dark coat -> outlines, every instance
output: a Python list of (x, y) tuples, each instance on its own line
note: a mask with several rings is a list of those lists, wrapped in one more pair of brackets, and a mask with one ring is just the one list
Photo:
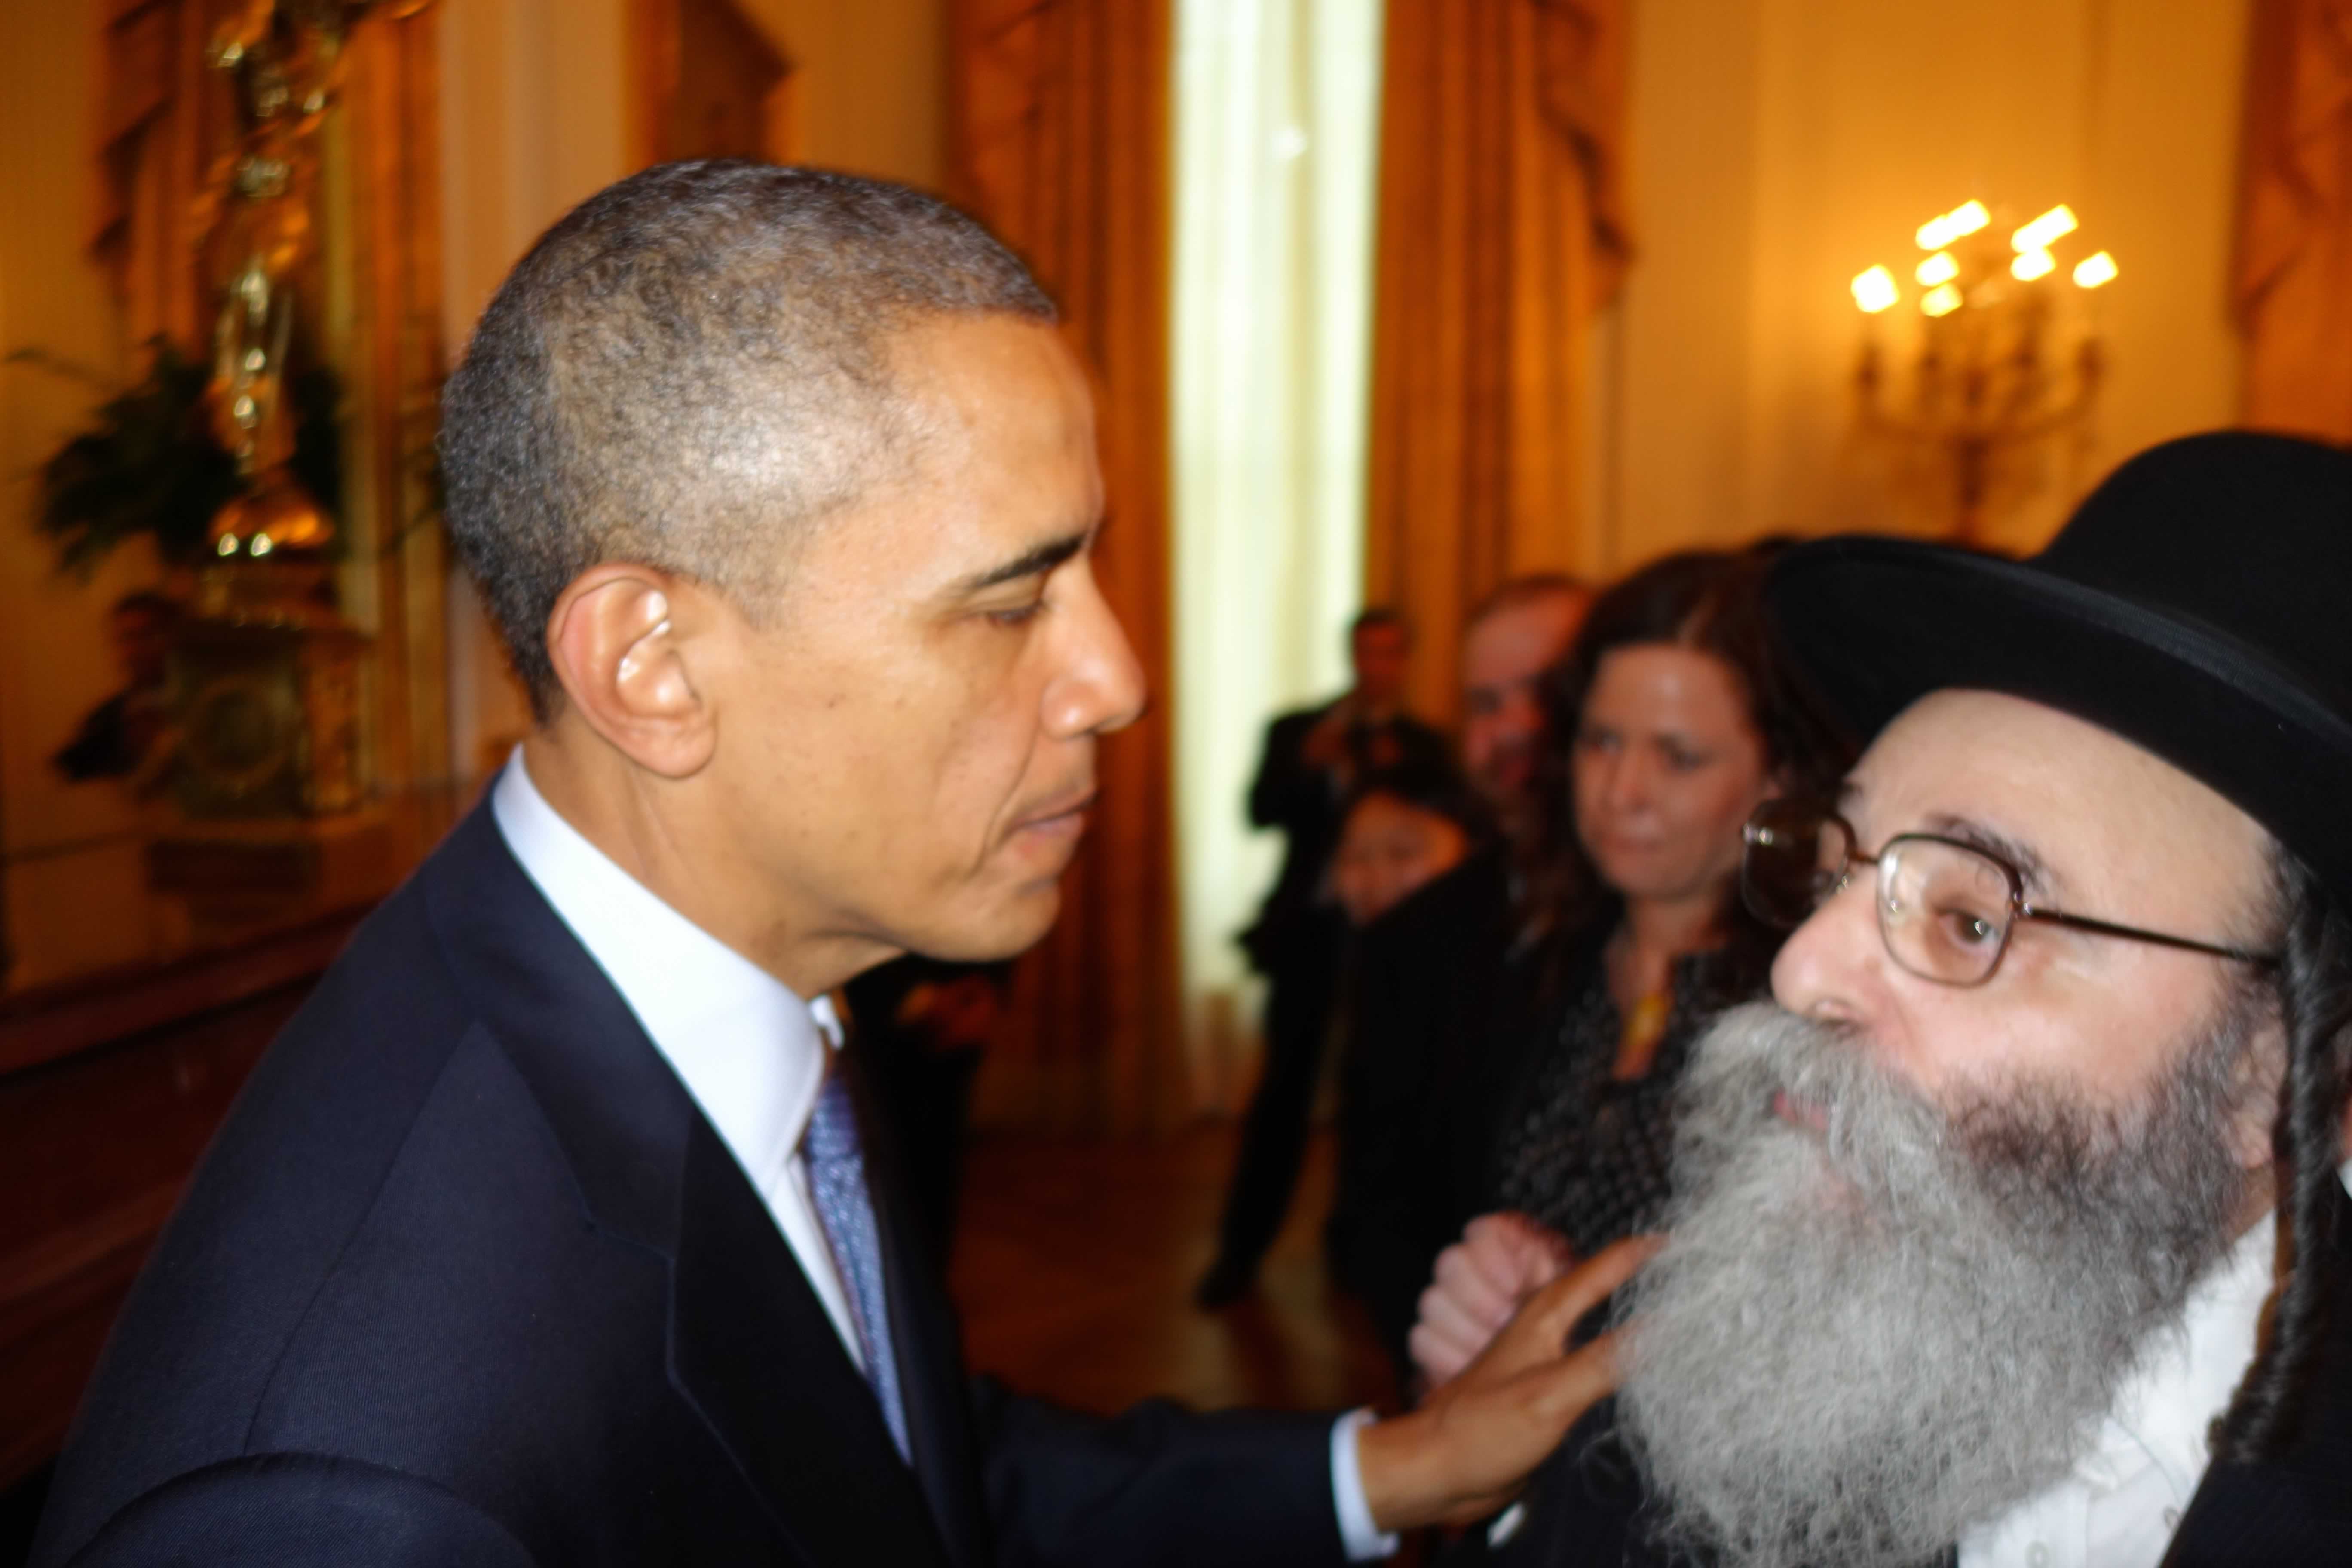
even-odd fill
[(32, 1562), (56, 1563), (1009, 1563), (1339, 1561), (1324, 1417), (1191, 1415), (1160, 1405), (1104, 1423), (966, 1383), (950, 1306), (898, 1215), (884, 1150), (872, 1163), (914, 1464), (899, 1459), (868, 1391), (761, 1199), (617, 993), (522, 872), (484, 806), (363, 927), (254, 1073), (131, 1293), (62, 1458)]
[(1355, 934), (1345, 988), (1339, 1174), (1330, 1236), (1334, 1257), (1350, 1288), (1362, 1298), (1391, 1355), (1399, 1361), (1438, 1252), (1456, 1239), (1484, 1196), (1491, 1150), (1493, 1054), (1525, 1032), (1514, 1000), (1524, 986), (1507, 961), (1515, 932), (1506, 863), (1501, 850), (1488, 847), (1427, 884)]

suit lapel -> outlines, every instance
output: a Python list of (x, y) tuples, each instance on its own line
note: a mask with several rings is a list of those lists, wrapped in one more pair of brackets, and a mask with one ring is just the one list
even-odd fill
[(935, 1521), (959, 1568), (981, 1568), (990, 1558), (987, 1516), (977, 1483), (980, 1468), (970, 1422), (968, 1392), (954, 1313), (904, 1200), (894, 1129), (879, 1115), (861, 1073), (854, 1041), (845, 1064), (857, 1099), (870, 1195), (882, 1241), (892, 1337), (897, 1352), (915, 1470)]
[(876, 1402), (758, 1194), (614, 988), (514, 861), (486, 804), (468, 816), (419, 873), (442, 949), (475, 1008), (530, 1087), (581, 1186), (584, 1210), (597, 1227), (671, 1258), (671, 1294), (667, 1351), (671, 1381), (723, 1446), (780, 1531), (815, 1563), (946, 1563), (924, 1495), (894, 1447)]
[(915, 1564), (945, 1561), (925, 1500), (893, 1445), (870, 1388), (841, 1346), (836, 1331), (750, 1184), (708, 1124), (697, 1124), (687, 1151), (673, 1283), (670, 1354), (676, 1383), (730, 1452), (784, 1530), (818, 1563), (876, 1562)]

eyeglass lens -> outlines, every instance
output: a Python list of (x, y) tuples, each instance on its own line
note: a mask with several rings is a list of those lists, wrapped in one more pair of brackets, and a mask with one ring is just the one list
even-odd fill
[(1972, 984), (1989, 976), (2002, 952), (2011, 918), (2011, 886), (1999, 864), (1972, 850), (1930, 839), (1896, 838), (1880, 857), (1878, 918), (1888, 950), (1902, 965), (1925, 977), (1952, 984)]
[[(1883, 938), (1891, 955), (1914, 973), (1949, 984), (1974, 984), (1989, 976), (2000, 956), (2013, 915), (2009, 876), (1997, 861), (1967, 847), (1930, 838), (1897, 837), (1878, 856), (1874, 903)], [(1856, 856), (1849, 832), (1837, 816), (1791, 802), (1775, 802), (1759, 811), (1748, 826), (1742, 892), (1758, 917), (1782, 928), (1798, 925), (1843, 884)]]
[(1772, 801), (1759, 809), (1747, 827), (1742, 882), (1744, 899), (1759, 918), (1774, 926), (1790, 929), (1805, 921), (1844, 875), (1850, 846), (1837, 818), (1790, 801)]

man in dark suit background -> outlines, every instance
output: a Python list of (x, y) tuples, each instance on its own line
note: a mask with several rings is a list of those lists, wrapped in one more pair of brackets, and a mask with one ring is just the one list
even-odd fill
[(1523, 1041), (1533, 1030), (1532, 941), (1519, 910), (1520, 840), (1535, 819), (1530, 800), (1550, 736), (1538, 686), (1545, 672), (1567, 656), (1593, 595), (1583, 584), (1561, 575), (1534, 575), (1500, 584), (1469, 616), (1463, 635), (1462, 770), (1495, 826), (1493, 837), (1460, 863), (1355, 933), (1345, 1007), (1340, 1180), (1328, 1237), (1336, 1271), (1364, 1303), (1403, 1384), (1411, 1383), (1406, 1342), (1434, 1260), (1483, 1204), (1499, 1088), (1513, 1081)]
[(590, 199), (545, 235), (499, 291), (446, 394), (442, 443), (451, 531), (499, 623), (540, 720), (484, 803), (363, 928), (254, 1074), (131, 1294), (58, 1468), (36, 1563), (1315, 1563), (1380, 1554), (1385, 1531), (1471, 1512), (1505, 1493), (1607, 1382), (1606, 1355), (1560, 1356), (1566, 1322), (1628, 1270), (1626, 1257), (1555, 1293), (1453, 1399), (1392, 1421), (1141, 1409), (1104, 1423), (964, 1382), (951, 1315), (860, 1118), (826, 995), (855, 973), (909, 949), (967, 961), (1005, 957), (1047, 929), (1092, 796), (1095, 742), (1139, 710), (1139, 673), (1089, 571), (1102, 506), (1086, 385), (1033, 281), (978, 226), (922, 195), (867, 181), (751, 164), (708, 162), (652, 169)]
[(1411, 628), (1394, 610), (1374, 606), (1359, 614), (1349, 630), (1353, 684), (1332, 702), (1279, 716), (1269, 725), (1247, 805), (1254, 826), (1280, 830), (1286, 841), (1281, 872), (1243, 942), (1268, 983), (1263, 1019), (1264, 1068), (1244, 1122), (1240, 1149), (1220, 1225), (1218, 1253), (1196, 1290), (1202, 1307), (1223, 1307), (1246, 1294), (1289, 1208), (1303, 1159), (1312, 1103), (1329, 1034), (1347, 923), (1328, 883), (1347, 801), (1357, 778), (1386, 769), (1444, 769), (1451, 762), (1445, 738), (1402, 708), (1411, 656)]

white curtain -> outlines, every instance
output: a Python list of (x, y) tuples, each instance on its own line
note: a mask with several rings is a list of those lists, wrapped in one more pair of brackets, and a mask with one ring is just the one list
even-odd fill
[(1362, 566), (1375, 163), (1382, 17), (1381, 0), (1177, 0), (1173, 378), (1175, 791), (1187, 1033), (1196, 1097), (1202, 1105), (1229, 1101), (1240, 1085), (1239, 1044), (1255, 1037), (1255, 993), (1234, 939), (1273, 879), (1281, 848), (1276, 836), (1248, 829), (1244, 801), (1265, 721), (1277, 711), (1336, 693), (1346, 683), (1345, 626), (1359, 605)]

